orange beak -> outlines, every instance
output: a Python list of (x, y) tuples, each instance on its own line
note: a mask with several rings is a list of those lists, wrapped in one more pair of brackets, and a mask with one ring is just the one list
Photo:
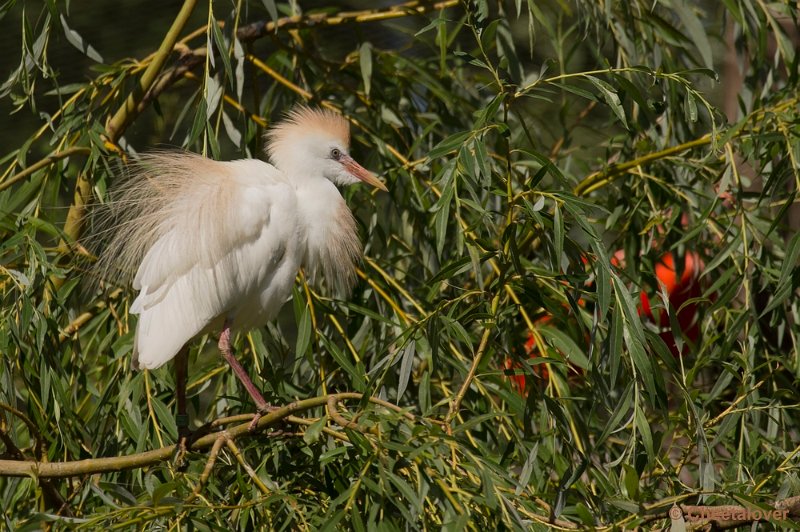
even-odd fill
[(340, 161), (348, 172), (359, 180), (383, 191), (388, 191), (385, 185), (373, 174), (364, 168), (348, 155), (343, 155)]

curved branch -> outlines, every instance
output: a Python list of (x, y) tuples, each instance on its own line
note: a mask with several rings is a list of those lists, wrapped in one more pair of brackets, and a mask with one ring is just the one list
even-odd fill
[[(487, 348), (489, 339), (494, 328), (492, 325), (487, 323), (484, 330), (483, 334), (469, 370), (468, 374), (450, 405), (448, 413), (445, 419), (446, 428), (449, 434), (452, 434), (451, 422), (459, 412), (461, 404), (476, 375), (477, 369), (480, 365)], [(492, 317), (497, 313), (500, 297), (499, 294), (493, 298), (491, 306)]]
[[(162, 448), (126, 456), (98, 458), (64, 462), (42, 462), (15, 460), (0, 460), (0, 476), (30, 476), (48, 478), (69, 477), (139, 468), (170, 459), (177, 449), (174, 444)], [(348, 400), (362, 400), (363, 394), (352, 392), (345, 392), (320, 396), (291, 403), (265, 415), (258, 421), (257, 428), (262, 429), (285, 420), (296, 422), (292, 414), (328, 404), (332, 397), (335, 401)], [(197, 451), (208, 449), (218, 441), (219, 433), (215, 432), (202, 437), (193, 442), (190, 450)], [(248, 429), (250, 416), (246, 417), (247, 422), (225, 429), (230, 440), (253, 434)], [(398, 406), (374, 397), (368, 397), (369, 402), (401, 413), (406, 419), (413, 420), (418, 418)], [(234, 416), (213, 423), (237, 421), (243, 420), (242, 416)], [(342, 439), (338, 433), (332, 436)]]
[(333, 395), (329, 396), (326, 404), (329, 417), (344, 429), (355, 429), (358, 425), (355, 420), (349, 421), (342, 416), (338, 411), (338, 398)]

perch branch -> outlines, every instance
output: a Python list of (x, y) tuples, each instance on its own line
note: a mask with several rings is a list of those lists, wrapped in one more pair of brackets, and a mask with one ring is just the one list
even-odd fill
[[(64, 462), (45, 462), (14, 460), (0, 460), (0, 476), (31, 476), (49, 478), (78, 476), (137, 468), (155, 464), (168, 459), (174, 454), (176, 448), (174, 444), (157, 449), (136, 454), (116, 457), (98, 458)], [(257, 424), (259, 430), (285, 420), (294, 421), (291, 416), (298, 412), (321, 406), (327, 405), (330, 397), (335, 397), (337, 401), (348, 400), (359, 400), (363, 398), (363, 394), (350, 392), (325, 395), (290, 403), (262, 417)], [(218, 439), (220, 433), (212, 433), (197, 439), (191, 446), (191, 451), (199, 451), (212, 447)], [(370, 396), (367, 401), (400, 413), (407, 419), (413, 421), (418, 419), (398, 406)], [(249, 421), (226, 429), (228, 436), (234, 440), (241, 436), (247, 436), (252, 433), (248, 430)], [(239, 415), (215, 422), (236, 422), (244, 420)], [(330, 434), (339, 439), (341, 435)], [(253, 419), (250, 414), (245, 420)]]

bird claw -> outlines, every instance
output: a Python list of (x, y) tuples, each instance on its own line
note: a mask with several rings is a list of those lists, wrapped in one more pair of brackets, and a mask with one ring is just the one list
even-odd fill
[(188, 424), (179, 426), (178, 439), (174, 454), (173, 461), (177, 470), (184, 470), (188, 465), (187, 455), (188, 455), (194, 442), (198, 439), (210, 433), (211, 429), (211, 424), (207, 423), (202, 426), (194, 430), (189, 429)]
[(192, 432), (189, 428), (189, 417), (184, 413), (176, 415), (176, 423), (178, 431), (178, 441), (175, 450), (173, 461), (177, 470), (183, 470), (188, 464), (186, 457), (188, 450), (191, 446), (192, 440)]
[(179, 471), (183, 471), (188, 465), (188, 461), (186, 459), (187, 451), (186, 438), (181, 438), (176, 446), (175, 452), (173, 458), (173, 462), (175, 469)]
[(257, 428), (258, 423), (261, 418), (265, 415), (279, 410), (279, 407), (275, 407), (268, 404), (265, 404), (257, 407), (257, 413), (255, 414), (248, 427), (248, 432), (254, 432)]
[(258, 423), (262, 416), (262, 412), (257, 412), (253, 417), (248, 427), (248, 431), (252, 433), (256, 431)]

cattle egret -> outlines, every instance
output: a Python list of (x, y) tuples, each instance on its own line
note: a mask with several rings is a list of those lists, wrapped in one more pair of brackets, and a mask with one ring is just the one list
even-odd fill
[(349, 155), (349, 122), (332, 111), (298, 107), (267, 133), (267, 151), (272, 164), (253, 159), (219, 162), (195, 154), (179, 152), (151, 152), (134, 165), (130, 178), (120, 187), (111, 204), (116, 219), (113, 236), (100, 261), (106, 273), (131, 272), (133, 288), (139, 292), (129, 311), (138, 316), (133, 349), (133, 367), (156, 369), (178, 355), (178, 412), (185, 417), (181, 383), (185, 376), (185, 346), (196, 336), (220, 330), (219, 349), (255, 402), (258, 411), (250, 427), (254, 428), (260, 416), (270, 408), (231, 351), (231, 333), (258, 327), (275, 318), (283, 304), (289, 299), (296, 275), (302, 266), (313, 279), (321, 272), (327, 283), (340, 292), (348, 291), (355, 279), (355, 266), (361, 252), (355, 221), (336, 186), (363, 182), (385, 191), (387, 187)]

